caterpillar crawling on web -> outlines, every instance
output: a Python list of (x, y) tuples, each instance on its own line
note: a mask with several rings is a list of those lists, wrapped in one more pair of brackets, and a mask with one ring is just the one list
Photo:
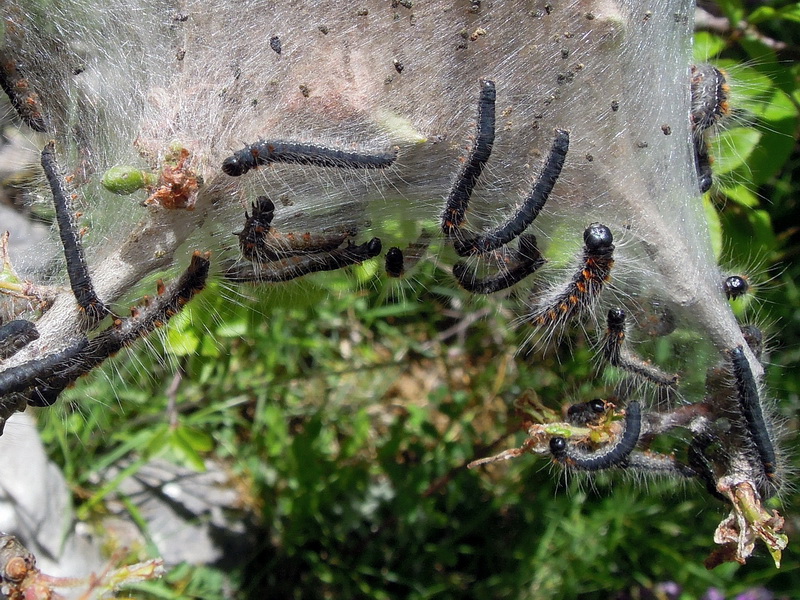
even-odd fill
[[(13, 318), (34, 323), (38, 336), (4, 330), (0, 383), (4, 419), (27, 404), (52, 405), (60, 392), (110, 356), (163, 324), (202, 292), (208, 279), (253, 296), (315, 273), (347, 269), (398, 279), (424, 255), (433, 256), (452, 287), (479, 295), (516, 297), (518, 328), (532, 342), (517, 354), (520, 369), (532, 347), (538, 354), (567, 347), (576, 331), (591, 339), (616, 408), (602, 413), (601, 423), (529, 423), (525, 445), (499, 457), (535, 452), (572, 471), (622, 470), (676, 474), (727, 499), (735, 516), (742, 517), (742, 489), (758, 510), (782, 485), (782, 459), (772, 430), (761, 365), (726, 298), (739, 293), (716, 265), (700, 195), (710, 180), (706, 133), (729, 107), (721, 72), (691, 68), (692, 3), (662, 0), (646, 7), (635, 1), (534, 3), (523, 11), (513, 3), (365, 1), (357, 8), (335, 2), (305, 2), (282, 7), (256, 2), (245, 11), (231, 2), (182, 2), (179, 13), (156, 9), (144, 0), (127, 3), (75, 1), (47, 9), (13, 1), (4, 8), (3, 55), (16, 66), (5, 78), (21, 76), (36, 95), (36, 121), (9, 92), (20, 118), (45, 131), (39, 192), (54, 202), (59, 241), (43, 251), (46, 277), (34, 270), (16, 273), (17, 294), (29, 279), (49, 293), (47, 303), (32, 294)], [(776, 516), (766, 532), (745, 517), (739, 520), (741, 538), (759, 536), (778, 561), (784, 542)], [(173, 280), (131, 317), (118, 317), (154, 274)], [(645, 354), (659, 335), (688, 346), (664, 367)], [(672, 323), (656, 336), (645, 326), (654, 306), (661, 307)], [(112, 20), (129, 44), (116, 44), (101, 27)], [(668, 456), (650, 448), (661, 435), (676, 444)], [(278, 50), (264, 52), (262, 31), (275, 32)]]

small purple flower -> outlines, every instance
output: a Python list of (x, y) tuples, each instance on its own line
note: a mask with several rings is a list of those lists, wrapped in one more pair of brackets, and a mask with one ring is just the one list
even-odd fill
[(709, 588), (703, 596), (701, 600), (725, 600), (724, 594), (716, 588)]
[(663, 597), (667, 600), (678, 600), (681, 593), (681, 587), (675, 582), (670, 581), (661, 583), (656, 586), (655, 590), (659, 598)]
[(757, 587), (759, 588), (754, 588), (736, 596), (734, 600), (774, 600), (774, 595), (766, 589), (761, 587)]

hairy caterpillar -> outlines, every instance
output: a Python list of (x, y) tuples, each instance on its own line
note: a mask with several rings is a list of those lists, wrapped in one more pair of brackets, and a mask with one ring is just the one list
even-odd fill
[(275, 206), (271, 200), (265, 196), (260, 196), (252, 206), (252, 215), (245, 214), (246, 220), (243, 230), (237, 234), (242, 255), (246, 259), (255, 262), (277, 261), (287, 257), (305, 254), (313, 254), (331, 251), (338, 247), (349, 237), (355, 234), (352, 230), (339, 233), (289, 233), (281, 234), (275, 231), (271, 225), (274, 215)]
[(713, 65), (705, 64), (691, 66), (691, 108), (690, 117), (695, 147), (695, 165), (699, 182), (699, 189), (701, 193), (705, 193), (711, 188), (713, 181), (712, 160), (709, 154), (709, 130), (719, 123), (722, 119), (730, 114), (730, 107), (729, 100), (730, 90), (725, 73)]
[(740, 297), (748, 292), (750, 288), (750, 285), (746, 278), (738, 275), (734, 275), (726, 278), (723, 283), (723, 289), (725, 294), (728, 299), (735, 299)]
[(677, 375), (665, 373), (653, 365), (646, 362), (631, 352), (625, 344), (625, 331), (626, 315), (624, 310), (617, 308), (609, 310), (607, 317), (607, 328), (603, 344), (603, 354), (610, 364), (660, 386), (675, 386), (678, 379)]
[(759, 457), (768, 483), (773, 486), (777, 483), (776, 478), (777, 459), (773, 443), (764, 418), (758, 386), (755, 378), (745, 357), (743, 348), (740, 346), (729, 351), (730, 358), (737, 389), (739, 403), (746, 426)]
[(601, 399), (595, 399), (584, 402), (570, 405), (567, 411), (567, 420), (574, 425), (579, 425), (596, 424), (600, 417), (606, 414), (609, 409), (609, 403)]
[(370, 154), (343, 151), (307, 144), (277, 141), (266, 141), (262, 140), (248, 146), (224, 160), (221, 168), (227, 175), (238, 177), (259, 166), (274, 163), (291, 163), (321, 167), (330, 167), (346, 169), (384, 169), (390, 167), (396, 159), (396, 155), (392, 153)]
[(108, 328), (90, 340), (84, 337), (63, 350), (41, 359), (30, 361), (0, 373), (0, 396), (31, 390), (28, 402), (36, 406), (46, 406), (52, 404), (66, 387), (123, 348), (165, 323), (173, 316), (197, 293), (203, 289), (209, 271), (210, 257), (195, 253), (188, 268), (182, 276), (167, 288), (160, 284), (159, 294), (142, 309), (137, 309), (130, 318), (118, 320)]
[(0, 326), (0, 359), (5, 359), (13, 355), (30, 343), (38, 338), (39, 334), (34, 323), (23, 319), (16, 319)]
[(699, 135), (714, 126), (731, 112), (729, 102), (730, 90), (725, 73), (714, 65), (706, 64), (700, 64), (691, 66), (691, 109), (690, 116), (694, 135)]
[(482, 254), (500, 248), (520, 235), (536, 218), (543, 208), (562, 170), (569, 146), (569, 132), (562, 130), (556, 130), (556, 135), (541, 172), (529, 194), (523, 201), (521, 206), (509, 220), (494, 230), (480, 234), (464, 234), (458, 237), (454, 244), (457, 252), (461, 257), (474, 253)]
[(387, 276), (395, 278), (401, 277), (405, 273), (404, 256), (402, 249), (396, 247), (392, 247), (387, 252), (385, 256), (385, 262), (384, 266)]
[(35, 131), (46, 132), (46, 126), (41, 111), (40, 101), (37, 93), (30, 88), (30, 84), (20, 72), (18, 66), (13, 59), (9, 58), (5, 52), (0, 49), (0, 87), (7, 95), (14, 109), (25, 124)]
[(76, 300), (81, 309), (93, 323), (100, 320), (108, 313), (108, 309), (98, 297), (91, 279), (86, 261), (80, 236), (72, 214), (72, 208), (61, 177), (58, 171), (54, 150), (54, 142), (50, 141), (41, 153), (41, 164), (45, 172), (53, 197), (60, 238), (63, 245), (69, 279)]
[(358, 264), (380, 254), (382, 245), (379, 238), (374, 238), (360, 245), (350, 244), (343, 248), (301, 256), (285, 258), (276, 261), (253, 265), (232, 264), (228, 266), (224, 272), (225, 278), (232, 282), (247, 282), (260, 283), (289, 281), (311, 273), (341, 269), (347, 266)]
[(623, 431), (616, 441), (608, 448), (592, 452), (586, 452), (572, 449), (567, 439), (555, 435), (550, 441), (550, 449), (553, 456), (557, 461), (570, 468), (589, 471), (595, 471), (618, 466), (624, 466), (627, 459), (638, 443), (641, 430), (642, 421), (641, 408), (639, 402), (633, 401), (626, 408)]
[(496, 90), (494, 82), (489, 80), (482, 80), (478, 106), (477, 129), (473, 145), (463, 167), (459, 172), (448, 197), (445, 209), (442, 215), (441, 229), (447, 235), (454, 235), (462, 225), (466, 215), (471, 195), (491, 154), (495, 135), (495, 112)]
[(484, 294), (489, 294), (509, 288), (531, 275), (545, 263), (536, 245), (536, 238), (531, 234), (520, 236), (518, 248), (512, 251), (507, 264), (501, 264), (499, 271), (496, 275), (479, 278), (474, 271), (464, 262), (457, 262), (453, 267), (452, 273), (461, 287), (473, 293)]
[(570, 319), (589, 307), (596, 299), (610, 275), (614, 260), (613, 256), (614, 248), (612, 232), (605, 225), (594, 223), (584, 230), (584, 249), (580, 268), (562, 288), (552, 295), (544, 298), (534, 305), (528, 320), (538, 326), (549, 325), (562, 326)]
[(404, 276), (424, 258), (432, 239), (432, 234), (424, 229), (417, 239), (409, 243), (404, 251), (397, 247), (393, 247), (388, 250), (385, 257), (384, 267), (387, 275), (392, 278), (398, 278)]

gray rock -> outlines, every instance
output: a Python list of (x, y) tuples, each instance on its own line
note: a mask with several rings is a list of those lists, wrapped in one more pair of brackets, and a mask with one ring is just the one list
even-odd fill
[[(205, 472), (198, 472), (158, 459), (145, 465), (132, 476), (122, 481), (117, 491), (117, 499), (109, 501), (108, 507), (118, 516), (104, 524), (124, 538), (126, 532), (135, 534), (133, 541), (144, 542), (137, 528), (126, 526), (124, 522), (130, 522), (127, 509), (119, 500), (119, 495), (123, 495), (134, 504), (148, 526), (147, 535), (157, 547), (167, 566), (185, 562), (193, 564), (232, 564), (256, 542), (251, 532), (256, 529), (247, 524), (253, 519), (243, 507), (239, 495), (231, 485), (229, 476), (218, 463), (207, 462)], [(118, 465), (105, 476), (111, 480), (126, 465)]]
[(30, 415), (23, 413), (15, 416), (0, 439), (0, 454), (4, 458), (0, 463), (0, 531), (16, 535), (22, 543), (37, 558), (37, 566), (46, 574), (63, 577), (82, 577), (101, 570), (105, 563), (100, 555), (99, 542), (85, 524), (77, 522), (72, 508), (70, 491), (58, 466), (48, 459), (34, 422)]

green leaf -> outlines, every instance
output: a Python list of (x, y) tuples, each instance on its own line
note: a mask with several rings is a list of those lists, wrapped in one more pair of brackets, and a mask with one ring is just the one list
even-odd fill
[[(745, 166), (739, 170), (740, 175), (750, 181), (751, 185), (760, 185), (766, 183), (784, 166), (795, 148), (794, 133), (797, 123), (797, 117), (796, 110), (789, 99), (782, 91), (776, 90), (771, 103), (766, 107), (764, 116), (758, 126), (761, 136), (760, 142), (754, 149)], [(770, 119), (774, 114), (775, 120)]]
[(755, 208), (760, 204), (760, 200), (756, 194), (749, 188), (747, 182), (740, 184), (736, 184), (729, 186), (722, 186), (722, 189), (726, 197), (743, 206), (749, 208)]
[(174, 328), (170, 327), (167, 334), (165, 347), (167, 352), (176, 356), (185, 356), (195, 354), (200, 343), (196, 330), (188, 329), (181, 331)]
[(708, 194), (703, 195), (703, 206), (711, 239), (714, 255), (718, 258), (722, 255), (723, 243), (722, 226), (719, 213), (714, 206), (710, 199)]
[(106, 496), (116, 490), (122, 481), (128, 477), (133, 475), (147, 462), (147, 458), (143, 457), (129, 465), (124, 469), (118, 472), (116, 476), (107, 482), (98, 490), (85, 502), (78, 508), (77, 513), (78, 518), (82, 520), (87, 520), (92, 508), (106, 498)]
[(727, 45), (724, 39), (717, 35), (709, 32), (702, 31), (696, 33), (693, 51), (694, 60), (697, 62), (705, 62), (721, 53)]
[(719, 0), (718, 5), (731, 23), (736, 24), (743, 20), (745, 13), (741, 0)]
[(228, 319), (220, 323), (214, 332), (216, 337), (223, 338), (240, 338), (248, 336), (249, 324), (247, 319), (244, 315), (242, 318), (234, 319)]
[(174, 434), (182, 440), (193, 449), (199, 452), (209, 452), (214, 449), (214, 441), (211, 435), (199, 429), (183, 425), (179, 425), (174, 431)]
[(775, 237), (770, 214), (765, 210), (753, 210), (748, 213), (748, 220), (754, 231), (756, 240), (760, 241), (761, 245), (774, 244)]
[(200, 356), (211, 358), (219, 358), (222, 354), (222, 348), (226, 346), (226, 344), (217, 342), (214, 337), (205, 334), (202, 338), (199, 352)]
[(761, 133), (751, 128), (738, 127), (722, 132), (714, 146), (722, 149), (718, 158), (714, 161), (713, 168), (715, 175), (722, 175), (745, 165), (747, 160), (754, 150), (761, 138)]
[(169, 425), (165, 423), (159, 423), (159, 425), (146, 432), (149, 438), (143, 445), (145, 455), (149, 456), (153, 456), (161, 452), (162, 450), (167, 444), (169, 440)]
[(213, 440), (207, 435), (180, 425), (170, 433), (170, 447), (193, 468), (200, 472), (205, 471), (205, 463), (199, 452), (203, 452), (210, 451), (213, 447)]
[(794, 125), (798, 116), (798, 108), (782, 90), (775, 89), (773, 94), (764, 104), (761, 114), (764, 119), (774, 123), (785, 122), (787, 126), (779, 131), (787, 135), (791, 135), (793, 131), (793, 127), (787, 125)]
[(756, 24), (769, 19), (775, 18), (777, 11), (773, 7), (763, 6), (753, 11), (748, 17), (748, 22), (752, 24)]
[(796, 22), (800, 22), (800, 3), (795, 4), (778, 9), (766, 6), (762, 6), (753, 11), (747, 18), (747, 21), (752, 24), (756, 24), (773, 19), (781, 19)]

